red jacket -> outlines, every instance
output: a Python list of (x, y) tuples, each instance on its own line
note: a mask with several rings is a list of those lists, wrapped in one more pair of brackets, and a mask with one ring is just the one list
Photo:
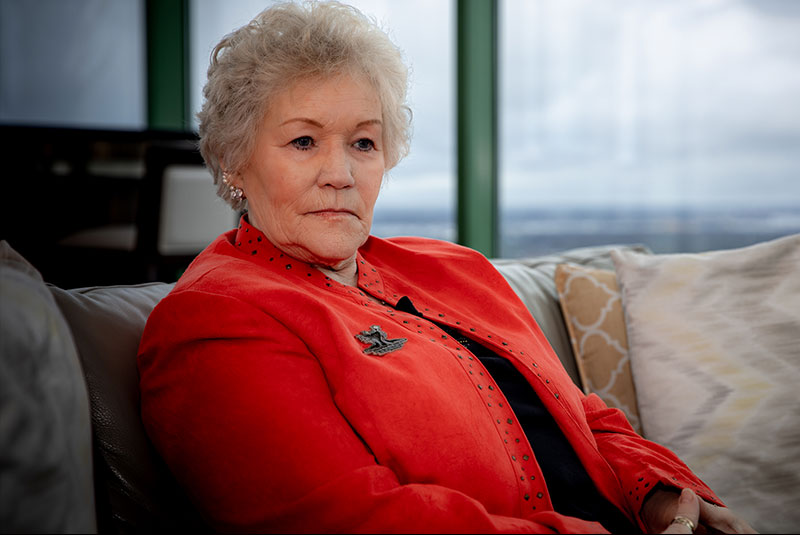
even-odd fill
[[(636, 521), (643, 498), (657, 483), (694, 489), (701, 497), (720, 503), (710, 490), (671, 452), (636, 435), (620, 411), (607, 408), (596, 395), (586, 397), (573, 383), (523, 303), (493, 266), (480, 253), (450, 243), (418, 238), (369, 239), (358, 253), (359, 288), (344, 286), (298, 260), (282, 254), (243, 219), (239, 229), (222, 235), (197, 257), (170, 294), (159, 303), (148, 320), (139, 350), (143, 421), (157, 449), (214, 526), (223, 531), (336, 532), (601, 532), (603, 526), (554, 513), (535, 455), (508, 404), (480, 362), (431, 322), (373, 302), (365, 292), (393, 305), (405, 295), (426, 318), (450, 325), (507, 357), (532, 385), (574, 448), (601, 493)], [(355, 337), (375, 324), (391, 339), (407, 339), (402, 347), (381, 355), (365, 353), (370, 344)]]

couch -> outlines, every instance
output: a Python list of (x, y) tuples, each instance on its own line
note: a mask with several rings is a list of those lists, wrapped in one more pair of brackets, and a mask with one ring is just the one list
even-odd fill
[[(0, 477), (0, 532), (135, 532), (174, 529), (208, 530), (202, 519), (176, 483), (147, 438), (140, 419), (136, 355), (139, 338), (150, 311), (173, 286), (165, 283), (63, 289), (43, 281), (37, 270), (5, 242), (0, 242), (0, 277), (2, 348), (0, 371), (0, 464), (3, 468)], [(532, 313), (578, 387), (602, 394), (607, 403), (622, 407), (639, 430), (646, 422), (637, 411), (631, 375), (624, 340), (616, 341), (603, 324), (615, 309), (615, 322), (626, 322), (620, 290), (610, 281), (610, 289), (597, 277), (613, 275), (626, 255), (637, 260), (661, 257), (638, 245), (606, 246), (577, 249), (543, 257), (493, 261)], [(581, 306), (595, 298), (578, 292), (582, 280), (586, 288), (607, 293), (592, 313), (604, 316), (595, 326), (570, 304)], [(613, 347), (618, 354), (604, 365), (600, 346), (591, 351), (585, 329), (598, 331), (605, 348)], [(797, 398), (790, 398), (786, 425), (799, 424)], [(800, 442), (794, 442), (794, 456), (800, 455)], [(628, 394), (616, 391), (623, 383)], [(797, 513), (786, 513), (794, 523)], [(791, 431), (790, 442), (799, 436)], [(797, 465), (789, 460), (788, 471)], [(783, 289), (791, 293), (796, 285)]]

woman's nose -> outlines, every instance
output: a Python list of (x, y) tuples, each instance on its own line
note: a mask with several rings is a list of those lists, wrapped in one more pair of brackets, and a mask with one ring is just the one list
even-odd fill
[(324, 155), (318, 178), (318, 183), (321, 187), (328, 186), (340, 189), (352, 186), (354, 183), (353, 170), (350, 158), (348, 156), (346, 148), (335, 147), (331, 147)]

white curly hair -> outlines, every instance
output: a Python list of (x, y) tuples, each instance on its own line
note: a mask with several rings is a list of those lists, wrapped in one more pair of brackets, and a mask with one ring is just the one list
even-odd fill
[(276, 94), (302, 79), (333, 76), (344, 74), (364, 76), (374, 87), (382, 106), (383, 140), (386, 170), (392, 169), (408, 152), (411, 132), (411, 111), (407, 105), (408, 70), (400, 50), (378, 24), (353, 7), (334, 1), (324, 2), (278, 3), (264, 10), (246, 25), (225, 36), (212, 51), (204, 92), (204, 103), (199, 114), (199, 148), (217, 186), (217, 193), (236, 210), (246, 209), (246, 199), (232, 199), (230, 189), (223, 181), (223, 172), (234, 173), (243, 167), (252, 155), (254, 139), (271, 101)]

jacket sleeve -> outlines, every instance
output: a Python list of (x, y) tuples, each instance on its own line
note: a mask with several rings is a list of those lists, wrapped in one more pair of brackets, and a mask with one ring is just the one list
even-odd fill
[(640, 517), (641, 507), (648, 495), (656, 486), (678, 489), (689, 487), (699, 496), (710, 503), (722, 505), (721, 501), (705, 483), (701, 481), (675, 453), (659, 444), (645, 439), (635, 432), (621, 410), (614, 408), (609, 408), (595, 393), (583, 397), (583, 403), (588, 422), (600, 452), (615, 472), (623, 490), (629, 506), (635, 514), (641, 528), (645, 529)]
[(139, 361), (143, 422), (157, 449), (215, 529), (223, 531), (300, 532), (573, 532), (604, 532), (601, 525), (544, 511), (524, 519), (490, 514), (481, 503), (456, 490), (425, 483), (402, 484), (390, 469), (377, 463), (368, 447), (338, 411), (321, 367), (302, 341), (284, 325), (255, 307), (232, 298), (187, 290), (164, 298), (149, 318), (140, 346)]

